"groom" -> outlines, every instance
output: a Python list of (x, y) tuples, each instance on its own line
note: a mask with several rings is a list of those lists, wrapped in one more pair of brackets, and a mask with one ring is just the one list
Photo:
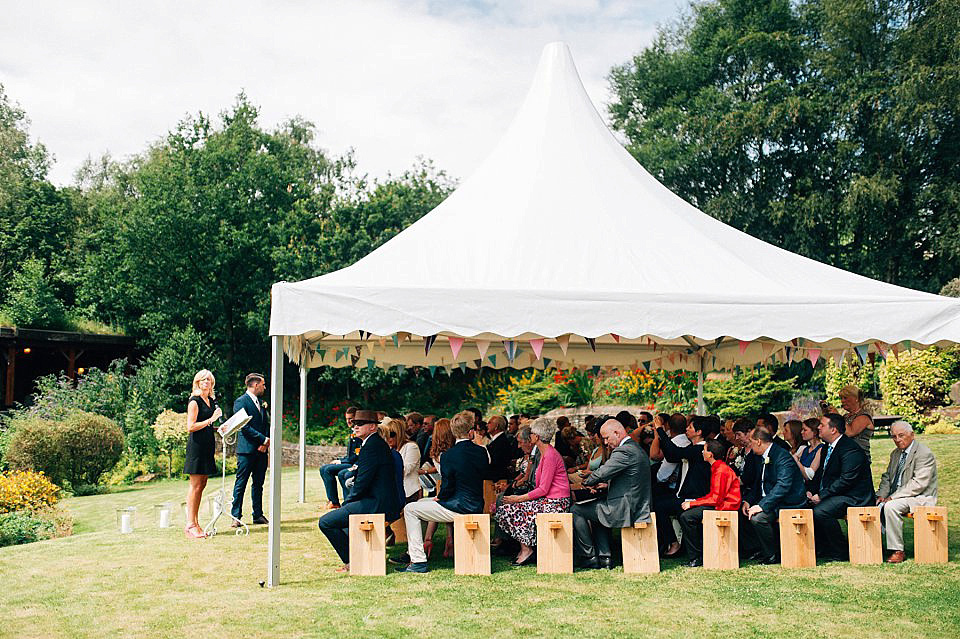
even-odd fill
[(242, 409), (252, 417), (239, 432), (237, 440), (237, 466), (233, 497), (232, 514), (235, 520), (231, 526), (239, 528), (242, 511), (242, 503), (248, 479), (252, 477), (251, 495), (253, 520), (253, 524), (267, 524), (268, 520), (263, 516), (262, 501), (263, 485), (266, 473), (268, 456), (267, 452), (270, 444), (269, 433), (269, 418), (260, 399), (265, 390), (265, 378), (259, 373), (249, 373), (245, 379), (246, 392), (235, 400), (233, 408), (235, 413)]

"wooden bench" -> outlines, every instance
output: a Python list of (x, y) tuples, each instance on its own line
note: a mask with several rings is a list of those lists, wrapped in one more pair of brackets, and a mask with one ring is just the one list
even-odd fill
[(785, 568), (794, 568), (811, 567), (816, 565), (815, 541), (814, 536), (813, 513), (812, 509), (782, 509), (779, 514), (779, 525), (781, 556), (781, 565)]
[(739, 568), (738, 535), (739, 516), (737, 511), (724, 511), (708, 510), (703, 512), (703, 564), (705, 569), (727, 570)]
[(386, 571), (385, 523), (384, 514), (358, 514), (349, 516), (348, 529), (349, 543), (350, 575), (369, 576), (384, 576)]
[(568, 574), (573, 572), (573, 513), (541, 513), (536, 515), (537, 541), (537, 574)]
[(651, 512), (651, 522), (637, 522), (631, 527), (621, 528), (621, 534), (624, 574), (638, 574), (659, 573), (660, 569), (656, 514)]
[(483, 512), (488, 514), (492, 512), (492, 508), (496, 502), (497, 495), (494, 482), (491, 480), (484, 480), (483, 485), (483, 491), (484, 507)]
[(935, 564), (948, 562), (947, 529), (948, 523), (947, 508), (942, 506), (919, 506), (914, 513), (909, 513), (908, 517), (914, 519), (914, 552), (916, 564)]
[(455, 515), (453, 524), (454, 532), (454, 561), (455, 575), (491, 575), (490, 534), (490, 517), (488, 513), (478, 514)]
[(872, 507), (849, 507), (846, 514), (850, 562), (852, 564), (881, 564), (883, 560), (882, 551), (880, 515), (880, 506)]

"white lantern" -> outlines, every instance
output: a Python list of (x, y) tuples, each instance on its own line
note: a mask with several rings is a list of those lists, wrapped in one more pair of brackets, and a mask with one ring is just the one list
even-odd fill
[(117, 523), (120, 534), (129, 534), (134, 532), (134, 523), (136, 508), (131, 506), (129, 507), (117, 509)]
[(156, 515), (156, 519), (158, 528), (169, 528), (172, 523), (172, 505), (168, 503), (155, 505), (154, 508)]

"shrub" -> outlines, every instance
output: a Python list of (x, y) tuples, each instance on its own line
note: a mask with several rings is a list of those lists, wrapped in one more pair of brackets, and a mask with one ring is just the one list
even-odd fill
[(54, 536), (56, 529), (53, 523), (31, 512), (11, 512), (0, 514), (0, 547), (31, 543), (43, 539), (47, 539)]
[(596, 388), (594, 376), (586, 371), (572, 370), (566, 372), (558, 370), (553, 373), (552, 379), (561, 405), (569, 407), (587, 405), (592, 404)]
[(66, 317), (64, 305), (56, 296), (53, 288), (47, 280), (43, 263), (35, 258), (30, 258), (23, 263), (21, 270), (12, 277), (6, 302), (4, 306), (4, 314), (15, 326), (45, 329), (60, 329), (66, 326)]
[(0, 513), (6, 513), (25, 510), (34, 511), (52, 507), (59, 499), (60, 489), (42, 473), (30, 471), (13, 471), (8, 473), (0, 473)]
[(960, 297), (960, 277), (951, 280), (943, 286), (939, 293), (941, 295), (951, 297)]
[(917, 427), (922, 429), (938, 421), (938, 417), (931, 415), (932, 410), (946, 403), (951, 373), (956, 365), (954, 359), (957, 354), (953, 351), (944, 352), (935, 347), (924, 350), (916, 350), (900, 353), (898, 357), (890, 357), (881, 370), (880, 381), (885, 409), (891, 413), (901, 415)]
[(543, 371), (532, 369), (531, 371), (511, 378), (507, 386), (498, 392), (498, 402), (506, 411), (518, 413), (541, 414), (561, 405), (556, 385), (552, 383), (552, 379)]
[(794, 392), (794, 377), (784, 380), (775, 380), (773, 371), (767, 368), (739, 370), (730, 380), (711, 380), (704, 383), (704, 397), (710, 412), (726, 417), (754, 415), (766, 411), (776, 410), (787, 407)]
[(16, 469), (42, 471), (58, 484), (76, 488), (84, 484), (97, 484), (102, 475), (116, 464), (123, 452), (123, 433), (113, 421), (102, 416), (84, 412), (75, 412), (59, 423), (48, 420), (35, 419), (19, 420), (13, 434), (7, 456), (11, 467)]
[(848, 355), (839, 365), (834, 362), (832, 358), (827, 358), (825, 366), (825, 380), (826, 402), (839, 409), (840, 404), (839, 391), (849, 385), (855, 385), (866, 394), (871, 394), (879, 383), (879, 372), (882, 367), (882, 361), (878, 358), (874, 363), (866, 362), (861, 364), (856, 355)]
[(153, 432), (160, 451), (167, 455), (167, 477), (171, 477), (173, 470), (173, 455), (174, 451), (185, 448), (188, 437), (186, 426), (186, 414), (167, 409), (158, 415), (153, 426)]

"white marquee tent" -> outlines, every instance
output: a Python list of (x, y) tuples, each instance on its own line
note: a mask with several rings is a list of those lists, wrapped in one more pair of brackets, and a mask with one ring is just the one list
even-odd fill
[[(865, 278), (774, 247), (711, 218), (669, 191), (633, 159), (607, 128), (583, 88), (566, 44), (547, 45), (526, 100), (499, 144), (476, 172), (430, 213), (358, 262), (337, 272), (295, 283), (281, 282), (273, 285), (270, 332), (273, 345), (271, 403), (282, 407), (282, 354), (301, 366), (301, 416), (305, 399), (307, 369), (320, 366), (476, 368), (618, 366), (704, 371), (776, 360), (837, 358), (854, 351), (862, 358), (916, 346), (960, 342), (960, 301)], [(280, 475), (271, 472), (268, 584), (277, 584), (279, 560)], [(280, 468), (280, 446), (271, 448), (271, 467)], [(280, 442), (280, 420), (273, 420), (273, 436)], [(301, 444), (301, 501), (304, 494)]]

